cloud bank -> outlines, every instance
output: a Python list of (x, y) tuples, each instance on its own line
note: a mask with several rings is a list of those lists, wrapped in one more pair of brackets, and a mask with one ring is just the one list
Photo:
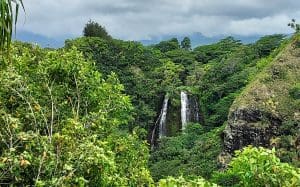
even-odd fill
[(187, 35), (195, 32), (199, 32), (206, 36), (211, 37), (219, 35), (241, 35), (245, 36), (254, 35), (261, 35), (277, 33), (292, 33), (291, 29), (287, 27), (287, 23), (293, 18), (300, 20), (300, 1), (292, 0), (205, 0), (83, 0), (25, 0), (26, 15), (21, 15), (21, 19), (18, 24), (18, 30), (31, 32), (53, 38), (68, 37), (74, 37), (82, 35), (82, 31), (85, 23), (90, 19), (94, 20), (104, 26), (113, 37), (128, 40), (141, 40), (150, 39), (154, 36), (167, 35)]

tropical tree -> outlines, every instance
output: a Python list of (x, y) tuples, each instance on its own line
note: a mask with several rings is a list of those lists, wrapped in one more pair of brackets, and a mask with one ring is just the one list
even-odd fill
[(154, 72), (159, 79), (157, 79), (158, 83), (156, 84), (160, 84), (162, 89), (163, 89), (163, 92), (168, 93), (171, 95), (173, 95), (177, 88), (182, 85), (182, 81), (180, 79), (180, 73), (181, 75), (184, 70), (184, 68), (182, 65), (178, 64), (176, 64), (168, 59), (163, 59), (165, 60), (161, 60), (163, 64), (162, 66), (155, 69)]
[(191, 50), (191, 41), (189, 37), (184, 37), (184, 38), (181, 43), (181, 47), (186, 50)]
[[(221, 173), (217, 174), (220, 182), (223, 177), (223, 179), (236, 178), (240, 180), (238, 186), (247, 186), (251, 187), (262, 186), (281, 186), (285, 187), (290, 186), (299, 186), (300, 182), (300, 170), (286, 163), (282, 163), (275, 153), (275, 149), (270, 150), (260, 147), (258, 148), (250, 146), (236, 152), (236, 157), (232, 159), (229, 165), (229, 169), (225, 173)], [(233, 187), (233, 184), (229, 185)]]
[(158, 49), (162, 52), (165, 53), (169, 51), (176, 50), (180, 48), (179, 43), (177, 38), (173, 38), (167, 41), (163, 41), (153, 47), (156, 49)]
[(23, 186), (143, 186), (150, 186), (152, 179), (147, 168), (148, 152), (147, 144), (137, 138), (137, 134), (120, 129), (132, 119), (132, 107), (129, 97), (123, 94), (124, 88), (113, 73), (104, 78), (101, 73), (97, 71), (94, 63), (85, 59), (82, 54), (74, 48), (67, 50), (52, 50), (48, 51), (34, 46), (26, 46), (17, 42), (12, 45), (11, 56), (12, 63), (0, 69), (0, 185)]
[[(18, 13), (20, 5), (23, 9), (24, 11), (24, 6), (22, 0), (0, 0), (0, 10), (1, 8), (0, 17), (0, 49), (2, 52), (5, 48), (8, 49), (10, 45), (12, 37), (13, 30), (13, 26), (16, 25), (17, 21)], [(15, 10), (12, 9), (15, 8)]]
[(94, 21), (90, 20), (89, 20), (87, 24), (85, 26), (83, 31), (83, 35), (87, 37), (99, 37), (105, 39), (111, 39), (111, 37), (107, 32), (105, 28), (105, 27), (102, 26), (98, 23)]
[(296, 33), (299, 33), (300, 29), (300, 24), (296, 23), (296, 20), (294, 19), (293, 18), (289, 24), (288, 22), (288, 26), (295, 30)]

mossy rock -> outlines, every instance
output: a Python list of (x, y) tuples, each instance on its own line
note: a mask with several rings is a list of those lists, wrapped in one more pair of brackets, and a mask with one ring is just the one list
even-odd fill
[(281, 130), (286, 121), (300, 121), (300, 54), (298, 56), (299, 48), (295, 47), (295, 43), (300, 42), (300, 35), (294, 35), (291, 39), (289, 44), (261, 71), (236, 99), (230, 109), (228, 120), (228, 124), (224, 133), (224, 151), (232, 154), (234, 150), (239, 149), (250, 144), (257, 146), (271, 147), (270, 140), (275, 139), (282, 134)]

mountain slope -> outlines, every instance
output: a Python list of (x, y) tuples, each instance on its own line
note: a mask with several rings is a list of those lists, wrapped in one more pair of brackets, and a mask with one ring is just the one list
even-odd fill
[(253, 82), (249, 84), (239, 97), (235, 100), (230, 110), (228, 120), (228, 124), (225, 131), (224, 144), (224, 151), (227, 153), (233, 153), (233, 151), (241, 148), (250, 144), (257, 146), (262, 146), (267, 147), (271, 146), (280, 149), (282, 158), (287, 159), (284, 161), (299, 163), (299, 158), (298, 154), (300, 139), (299, 127), (300, 117), (300, 101), (299, 97), (300, 69), (300, 37), (296, 35), (280, 54), (257, 76)]

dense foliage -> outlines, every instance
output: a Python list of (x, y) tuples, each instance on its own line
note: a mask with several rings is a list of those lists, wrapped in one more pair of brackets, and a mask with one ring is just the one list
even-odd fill
[(189, 51), (179, 48), (178, 40), (174, 38), (168, 41), (164, 41), (154, 46), (147, 48), (135, 42), (125, 42), (117, 40), (108, 41), (97, 38), (81, 38), (66, 42), (66, 49), (74, 45), (83, 52), (85, 56), (94, 60), (99, 70), (105, 75), (115, 72), (119, 77), (121, 82), (125, 87), (125, 92), (131, 96), (134, 105), (137, 110), (135, 112), (135, 123), (148, 130), (152, 128), (160, 110), (161, 101), (165, 93), (173, 94), (174, 99), (178, 98), (180, 87), (185, 86), (200, 98), (201, 108), (204, 117), (202, 125), (212, 128), (216, 126), (220, 126), (226, 121), (229, 108), (234, 99), (257, 72), (263, 68), (257, 69), (256, 65), (262, 57), (268, 56), (275, 48), (279, 46), (283, 36), (281, 35), (274, 35), (265, 37), (251, 45), (243, 45), (237, 40), (231, 37), (225, 38), (218, 43), (206, 46), (197, 47), (194, 51)]
[(188, 180), (184, 178), (182, 176), (178, 178), (169, 177), (165, 179), (161, 179), (158, 184), (159, 187), (172, 187), (177, 186), (192, 187), (196, 186), (197, 187), (217, 187), (218, 185), (211, 183), (205, 180), (206, 179), (199, 178), (192, 180)]
[[(98, 69), (106, 76), (113, 72), (117, 74), (125, 88), (125, 92), (131, 97), (134, 108), (134, 122), (129, 125), (130, 131), (138, 126), (144, 128), (149, 137), (160, 113), (163, 96), (167, 93), (172, 100), (169, 109), (168, 128), (172, 136), (176, 135), (180, 127), (177, 110), (180, 104), (179, 94), (182, 89), (188, 90), (199, 98), (201, 117), (201, 126), (197, 125), (192, 126), (203, 130), (198, 134), (188, 132), (182, 135), (161, 139), (158, 147), (151, 155), (150, 169), (155, 180), (169, 176), (178, 176), (182, 174), (192, 176), (200, 175), (207, 178), (220, 167), (217, 162), (217, 157), (221, 150), (221, 130), (213, 129), (222, 125), (226, 122), (229, 108), (234, 100), (248, 83), (278, 54), (283, 47), (276, 50), (280, 45), (283, 39), (283, 35), (265, 36), (253, 44), (245, 45), (231, 37), (226, 38), (215, 44), (198, 47), (191, 51), (180, 48), (178, 40), (175, 38), (147, 48), (136, 42), (125, 42), (117, 40), (106, 41), (99, 38), (81, 38), (66, 42), (66, 49), (76, 46), (86, 57), (94, 60)], [(139, 136), (144, 139), (146, 135), (139, 129)]]
[[(90, 20), (82, 31), (85, 37), (67, 41), (64, 49), (54, 50), (17, 42), (10, 48), (13, 26), (17, 21), (19, 7), (24, 8), (22, 0), (0, 0), (0, 51), (0, 185), (11, 186), (156, 186), (166, 187), (177, 186), (284, 186), (300, 186), (299, 153), (300, 138), (299, 109), (300, 88), (297, 67), (299, 42), (299, 26), (294, 19), (288, 25), (296, 31), (288, 48), (293, 48), (293, 57), (282, 65), (283, 59), (277, 59), (280, 63), (272, 63), (279, 52), (288, 45), (289, 39), (282, 43), (284, 35), (265, 36), (253, 44), (245, 45), (232, 37), (228, 37), (215, 44), (191, 48), (191, 41), (187, 36), (179, 43), (178, 39), (174, 38), (146, 48), (139, 43), (114, 40), (100, 24)], [(225, 159), (230, 160), (232, 155), (220, 154), (222, 150), (222, 137), (226, 123), (229, 108), (241, 103), (241, 97), (249, 98), (245, 93), (254, 82), (260, 88), (268, 86), (276, 81), (275, 90), (270, 100), (263, 102), (265, 109), (270, 109), (274, 114), (277, 109), (283, 115), (276, 135), (270, 141), (271, 150), (260, 147), (256, 148), (251, 146), (238, 150), (227, 167), (218, 162)], [(182, 131), (179, 114), (180, 105), (179, 94), (182, 90), (186, 92), (201, 106), (195, 105), (201, 118), (195, 123), (188, 123), (186, 129)], [(163, 98), (170, 98), (166, 120), (168, 133), (166, 137), (158, 139), (156, 130)], [(152, 150), (149, 156), (147, 141), (151, 135)], [(273, 100), (277, 89), (286, 94), (277, 96), (278, 101)], [(253, 81), (256, 77), (264, 82)]]
[(148, 156), (147, 147), (142, 141), (138, 140), (136, 134), (129, 134), (125, 131), (120, 130), (121, 126), (128, 123), (132, 118), (131, 114), (132, 108), (129, 98), (123, 94), (123, 87), (119, 82), (115, 74), (109, 75), (105, 81), (99, 72), (95, 70), (93, 63), (85, 60), (75, 48), (68, 51), (45, 51), (35, 47), (26, 47), (18, 46), (14, 51), (13, 63), (1, 68), (0, 79), (0, 88), (1, 122), (2, 126), (0, 130), (1, 141), (0, 146), (0, 184), (49, 186), (58, 185), (80, 185), (87, 184), (91, 186), (122, 185), (139, 185), (151, 183), (151, 178), (147, 168), (147, 162)]
[(159, 43), (153, 46), (154, 48), (159, 50), (164, 53), (170, 51), (175, 50), (180, 48), (179, 42), (177, 38), (173, 38), (167, 41), (162, 41)]
[[(204, 125), (211, 127), (223, 125), (227, 118), (229, 108), (236, 97), (241, 91), (252, 79), (252, 75), (255, 75), (263, 69), (263, 67), (257, 68), (257, 65), (263, 57), (270, 55), (280, 44), (283, 38), (282, 34), (263, 37), (254, 44), (248, 45), (244, 45), (231, 37), (225, 38), (218, 43), (207, 46), (202, 46), (195, 49), (196, 57), (197, 59), (201, 60), (204, 65), (197, 65), (191, 72), (186, 82), (197, 90), (195, 91), (200, 94), (200, 101), (204, 118)], [(280, 51), (275, 51), (276, 55)]]
[[(111, 72), (115, 72), (118, 76), (125, 89), (125, 93), (130, 96), (134, 107), (134, 117), (135, 121), (129, 125), (129, 129), (133, 129), (137, 126), (141, 127), (149, 131), (154, 124), (157, 113), (160, 109), (160, 101), (163, 97), (165, 89), (161, 83), (165, 77), (163, 73), (164, 69), (162, 69), (164, 63), (168, 66), (173, 64), (171, 62), (165, 61), (160, 61), (160, 55), (159, 51), (155, 51), (147, 48), (136, 42), (127, 42), (116, 40), (109, 41), (98, 38), (80, 38), (78, 39), (66, 41), (66, 48), (71, 48), (71, 46), (76, 46), (86, 57), (94, 60), (97, 68), (105, 76), (109, 75)], [(172, 85), (168, 85), (169, 88)], [(168, 71), (171, 73), (172, 70)]]
[(170, 176), (178, 177), (182, 175), (186, 177), (191, 178), (198, 176), (202, 176), (206, 178), (210, 177), (212, 173), (218, 169), (218, 165), (217, 158), (220, 153), (222, 148), (221, 144), (221, 138), (220, 138), (223, 128), (218, 128), (208, 133), (205, 133), (205, 130), (197, 124), (189, 124), (188, 128), (186, 129), (185, 133), (175, 137), (170, 137), (162, 139), (160, 144), (158, 148), (151, 155), (149, 166), (151, 171), (152, 177), (156, 180)]
[[(279, 52), (284, 48), (282, 35), (265, 36), (253, 44), (246, 45), (231, 37), (226, 38), (217, 43), (198, 47), (192, 50), (190, 46), (190, 41), (187, 37), (180, 44), (176, 38), (148, 47), (136, 42), (128, 42), (100, 37), (85, 37), (66, 41), (65, 48), (56, 50), (44, 49), (29, 44), (15, 43), (13, 49), (12, 64), (5, 57), (1, 57), (0, 84), (0, 123), (4, 126), (0, 130), (0, 184), (50, 186), (132, 186), (153, 185), (156, 180), (158, 186), (218, 186), (248, 185), (251, 180), (257, 180), (257, 186), (267, 183), (278, 185), (297, 185), (298, 170), (287, 164), (280, 163), (274, 152), (260, 148), (248, 148), (238, 153), (231, 163), (229, 169), (222, 172), (217, 171), (223, 167), (218, 162), (218, 157), (222, 150), (222, 135), (230, 106), (247, 84), (254, 80), (256, 75), (269, 65)], [(276, 148), (276, 153), (282, 160), (298, 167), (299, 121), (285, 121), (280, 130), (282, 134), (272, 140), (272, 146)], [(180, 93), (184, 89), (199, 102), (201, 120), (197, 123), (190, 123), (185, 131), (181, 133), (180, 106)], [(170, 99), (167, 121), (169, 136), (157, 140), (153, 150), (149, 153), (147, 143), (160, 114), (163, 99), (166, 94)], [(298, 102), (299, 98), (299, 86), (296, 82), (289, 92), (290, 98)], [(270, 173), (274, 167), (278, 168), (276, 175)]]
[[(265, 149), (261, 147), (255, 148), (250, 146), (240, 151), (236, 151), (236, 157), (232, 159), (231, 163), (229, 165), (229, 169), (222, 173), (215, 173), (215, 180), (221, 183), (225, 186), (231, 186), (235, 185), (238, 186), (246, 186), (253, 187), (270, 185), (271, 186), (280, 186), (284, 187), (292, 186), (296, 186), (300, 185), (300, 172), (299, 168), (295, 168), (286, 163), (280, 162), (279, 158), (275, 156), (275, 149), (271, 150)], [(236, 177), (235, 183), (230, 184), (224, 184), (224, 182), (228, 182), (229, 178), (234, 179), (232, 178)], [(221, 180), (225, 178), (227, 181)]]

